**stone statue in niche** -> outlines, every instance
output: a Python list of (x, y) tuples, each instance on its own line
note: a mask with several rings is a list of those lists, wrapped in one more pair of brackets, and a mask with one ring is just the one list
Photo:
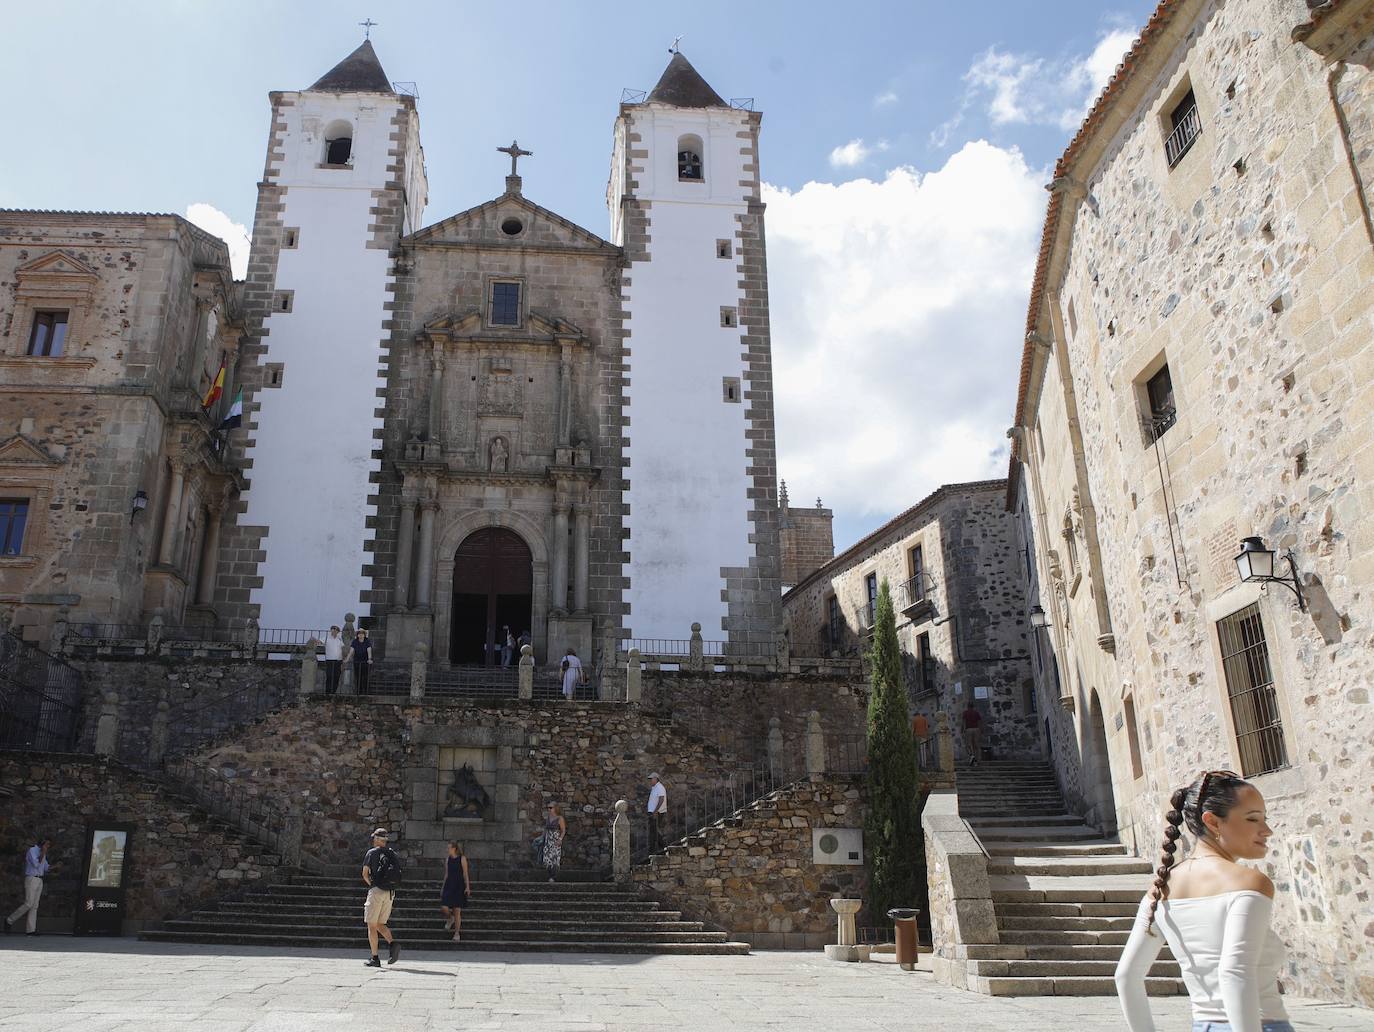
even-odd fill
[(493, 472), (506, 473), (509, 468), (509, 450), (504, 438), (499, 436), (492, 439), (489, 451), (489, 470)]
[(491, 803), (490, 794), (478, 783), (473, 767), (468, 763), (454, 771), (454, 782), (447, 788), (445, 817), (483, 818)]

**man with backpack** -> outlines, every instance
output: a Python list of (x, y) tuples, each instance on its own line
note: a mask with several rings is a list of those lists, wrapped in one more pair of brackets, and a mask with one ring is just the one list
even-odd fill
[(379, 936), (389, 944), (389, 964), (396, 963), (400, 951), (387, 924), (401, 879), (401, 865), (398, 857), (388, 845), (389, 831), (379, 827), (372, 834), (372, 848), (367, 852), (362, 869), (362, 879), (368, 887), (364, 910), (371, 956), (364, 966), (381, 967), (378, 952), (378, 940)]

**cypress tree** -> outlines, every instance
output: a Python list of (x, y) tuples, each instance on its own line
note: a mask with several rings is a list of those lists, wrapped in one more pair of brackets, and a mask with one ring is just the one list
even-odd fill
[(872, 673), (871, 691), (867, 709), (868, 803), (865, 825), (865, 850), (868, 878), (867, 902), (870, 921), (876, 926), (887, 924), (886, 910), (898, 906), (919, 906), (924, 895), (922, 881), (923, 844), (919, 816), (919, 791), (915, 749), (910, 730), (906, 693), (902, 681), (895, 618), (888, 582), (884, 579), (877, 598), (873, 639), (869, 656)]

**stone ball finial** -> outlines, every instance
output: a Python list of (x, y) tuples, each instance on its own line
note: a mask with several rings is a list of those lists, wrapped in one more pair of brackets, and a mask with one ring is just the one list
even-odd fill
[(533, 656), (533, 649), (531, 644), (525, 644), (521, 646), (520, 652), (522, 656)]
[(702, 629), (702, 625), (698, 622), (693, 622), (691, 626), (692, 633), (700, 633)]
[(345, 622), (350, 623), (356, 622), (356, 617), (354, 613), (349, 612), (345, 614)]
[(774, 716), (769, 718), (768, 724), (770, 729), (780, 728), (781, 724), (780, 717)]
[(628, 804), (626, 800), (620, 799), (615, 802), (614, 807), (616, 814), (625, 814), (628, 810)]

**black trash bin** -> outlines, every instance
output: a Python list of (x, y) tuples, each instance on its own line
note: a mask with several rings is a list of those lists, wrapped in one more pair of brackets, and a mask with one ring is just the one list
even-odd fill
[(919, 913), (919, 909), (898, 907), (888, 910), (886, 915), (894, 921), (896, 959), (901, 968), (909, 971), (915, 968), (917, 956), (917, 929), (916, 920)]

